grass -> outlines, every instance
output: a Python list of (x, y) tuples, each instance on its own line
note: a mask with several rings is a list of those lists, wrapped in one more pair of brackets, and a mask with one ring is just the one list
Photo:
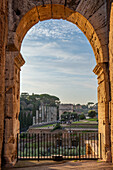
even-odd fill
[(33, 127), (33, 128), (37, 128), (50, 127), (55, 125), (57, 124), (51, 124), (49, 125), (45, 125), (37, 127)]
[(91, 118), (89, 119), (85, 119), (81, 121), (77, 121), (72, 123), (73, 124), (89, 124), (93, 122), (94, 121), (98, 122), (96, 121), (99, 119), (95, 118)]
[(90, 124), (90, 122), (86, 121), (88, 122), (81, 121), (77, 121), (79, 122), (72, 122), (72, 124)]
[(77, 124), (69, 126), (71, 128), (98, 128), (98, 125), (86, 125), (88, 126), (84, 125), (80, 125), (78, 124), (76, 125)]
[(92, 118), (88, 119), (88, 121), (97, 121), (99, 119), (95, 118)]

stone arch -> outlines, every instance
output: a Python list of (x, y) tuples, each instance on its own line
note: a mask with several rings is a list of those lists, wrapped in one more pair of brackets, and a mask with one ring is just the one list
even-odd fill
[(77, 25), (85, 35), (89, 41), (93, 49), (95, 56), (97, 64), (93, 72), (98, 75), (98, 82), (99, 98), (98, 102), (99, 110), (98, 108), (99, 116), (99, 131), (102, 135), (102, 157), (105, 161), (107, 156), (110, 151), (110, 142), (109, 111), (110, 94), (109, 71), (109, 63), (108, 43), (109, 39), (108, 34), (109, 34), (107, 13), (107, 9), (106, 0), (74, 0), (40, 0), (36, 1), (32, 0), (8, 0), (8, 29), (7, 42), (5, 54), (5, 58), (6, 62), (5, 67), (5, 111), (5, 115), (4, 140), (4, 155), (5, 162), (9, 164), (13, 164), (16, 157), (16, 136), (19, 131), (19, 122), (17, 118), (19, 114), (19, 87), (20, 83), (19, 76), (20, 68), (25, 62), (23, 58), (20, 53), (21, 44), (24, 37), (28, 30), (34, 25), (40, 21), (51, 19), (63, 19), (71, 22)]
[(23, 39), (29, 29), (34, 25), (40, 21), (51, 19), (63, 19), (71, 22), (77, 26), (85, 35), (89, 41), (93, 49), (97, 64), (98, 63), (100, 63), (104, 61), (104, 58), (102, 46), (100, 41), (98, 37), (96, 32), (90, 22), (82, 15), (78, 12), (72, 10), (68, 8), (63, 5), (58, 5), (54, 4), (52, 5), (52, 9), (51, 11), (51, 6), (49, 3), (48, 5), (35, 7), (33, 8), (24, 15), (20, 21), (16, 30), (15, 38), (14, 39), (14, 43), (17, 49), (20, 50)]

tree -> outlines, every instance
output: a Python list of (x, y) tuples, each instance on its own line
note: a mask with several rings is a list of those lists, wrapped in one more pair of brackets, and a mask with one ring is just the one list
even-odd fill
[(80, 120), (86, 119), (85, 115), (83, 114), (82, 114), (79, 116)]
[(34, 116), (36, 116), (36, 109), (35, 104), (33, 105), (32, 114)]
[(24, 119), (23, 112), (21, 110), (19, 115), (20, 127), (20, 133), (23, 129), (24, 125)]
[(27, 122), (26, 113), (24, 113), (23, 118), (24, 125), (23, 129), (26, 130), (27, 126)]
[(93, 102), (88, 102), (88, 104), (86, 105), (95, 104)]
[(54, 131), (58, 129), (62, 129), (61, 125), (59, 124), (61, 123), (57, 123), (53, 129), (50, 131)]
[(76, 112), (72, 112), (71, 115), (71, 119), (74, 120), (72, 121), (77, 120), (77, 113)]
[(96, 116), (97, 112), (94, 110), (89, 110), (88, 112), (88, 116), (92, 118)]
[(32, 125), (32, 114), (31, 116), (30, 111), (27, 116), (27, 130), (29, 127), (30, 126)]
[(82, 106), (80, 104), (76, 104), (76, 106)]
[(87, 109), (89, 107), (86, 105), (82, 105), (82, 109)]

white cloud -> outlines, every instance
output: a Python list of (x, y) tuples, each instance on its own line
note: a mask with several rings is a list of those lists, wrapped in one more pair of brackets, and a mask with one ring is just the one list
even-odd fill
[[(64, 22), (64, 20), (50, 20), (48, 21), (44, 21), (40, 22), (29, 30), (27, 34), (27, 36), (28, 34), (27, 39), (35, 38), (33, 39), (38, 39), (38, 38), (46, 36), (47, 37), (61, 39), (65, 39), (65, 38), (67, 39), (71, 37), (67, 35), (69, 35), (69, 34), (73, 35), (75, 32), (79, 34), (81, 34), (81, 32), (79, 28), (78, 28), (73, 24), (67, 21)], [(52, 24), (52, 28), (51, 26)]]
[[(95, 64), (94, 59), (93, 53), (91, 50), (91, 46), (90, 48), (87, 40), (86, 40), (81, 32), (75, 25), (62, 20), (58, 22), (54, 20), (49, 21), (51, 22), (47, 21), (41, 22), (34, 27), (33, 26), (24, 39), (21, 51), (26, 61), (26, 65), (22, 67), (21, 82), (21, 91), (27, 91), (30, 93), (34, 92), (35, 93), (48, 93), (56, 95), (61, 98), (62, 102), (68, 101), (72, 102), (78, 101), (82, 102), (91, 99), (96, 98), (95, 88), (96, 84), (94, 73), (93, 75), (92, 70)], [(81, 99), (83, 94), (87, 98)], [(92, 100), (96, 102), (96, 99)]]

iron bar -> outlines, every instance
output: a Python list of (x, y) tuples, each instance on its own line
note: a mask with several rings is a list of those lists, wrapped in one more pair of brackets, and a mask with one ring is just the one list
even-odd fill
[(29, 159), (30, 157), (30, 133), (29, 135)]
[(39, 160), (39, 132), (38, 134), (38, 162)]
[(47, 148), (46, 146), (47, 157), (48, 159), (48, 133), (46, 137), (47, 137)]
[(44, 144), (44, 160), (45, 158), (45, 133), (43, 134)]
[(81, 147), (80, 142), (80, 132), (79, 135), (79, 160), (81, 156), (80, 153), (80, 148), (81, 150), (80, 145)]
[(17, 134), (17, 163), (18, 161), (18, 150), (19, 152), (18, 143), (18, 135), (20, 134)]
[(36, 157), (36, 133), (35, 135), (35, 159)]
[(23, 134), (23, 159), (24, 157), (24, 132)]
[(26, 159), (27, 157), (27, 132), (26, 134)]
[(94, 134), (94, 159), (95, 157), (95, 132)]
[(21, 157), (21, 132), (20, 134), (20, 159)]
[(98, 148), (99, 144), (98, 139), (98, 134), (96, 135), (97, 139), (97, 159), (99, 156), (99, 154), (98, 151), (99, 153)]
[(86, 132), (85, 135), (85, 159), (87, 157), (86, 152)]
[[(41, 135), (41, 159), (42, 157), (42, 145), (43, 147), (42, 143), (43, 139), (42, 141), (42, 132)], [(39, 144), (39, 143), (38, 142), (38, 144)]]
[(100, 159), (102, 158), (102, 154), (101, 141), (101, 132), (100, 134)]
[(33, 133), (32, 135), (32, 159), (33, 157)]
[(88, 159), (89, 157), (89, 132), (88, 134)]
[[(85, 159), (94, 159), (101, 158), (102, 156), (101, 138), (101, 134), (98, 135), (98, 133), (89, 133), (68, 132), (64, 133), (54, 133), (50, 134), (46, 133), (42, 134), (33, 134), (27, 133), (17, 134), (17, 161), (20, 160), (33, 160), (38, 159), (38, 161), (41, 159), (52, 159), (57, 157), (58, 156), (62, 156), (63, 159), (69, 159), (73, 160), (74, 159), (78, 160)], [(98, 136), (99, 138), (99, 144), (98, 141)], [(98, 151), (98, 147), (99, 145), (99, 149)]]

